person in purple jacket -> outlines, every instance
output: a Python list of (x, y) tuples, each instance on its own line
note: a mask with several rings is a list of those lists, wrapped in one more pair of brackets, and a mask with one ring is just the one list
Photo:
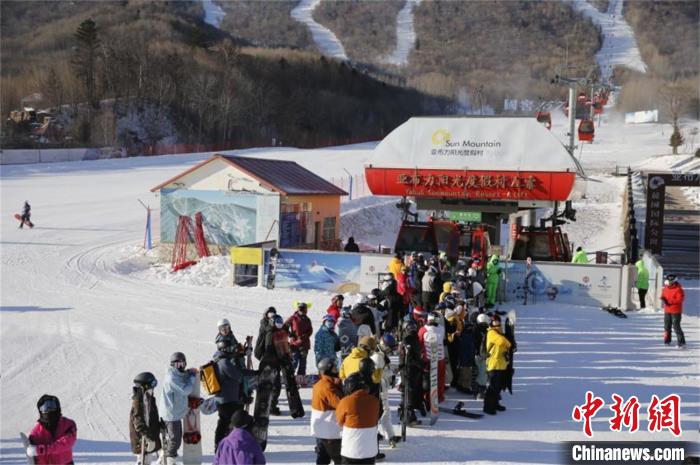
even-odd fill
[(245, 410), (237, 410), (234, 414), (231, 421), (234, 428), (219, 444), (213, 463), (213, 465), (241, 465), (246, 464), (265, 465), (266, 461), (265, 457), (259, 444), (255, 438), (247, 429), (251, 427), (254, 420)]

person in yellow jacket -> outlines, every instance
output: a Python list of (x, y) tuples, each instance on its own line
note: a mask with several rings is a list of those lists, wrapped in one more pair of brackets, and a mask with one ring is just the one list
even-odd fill
[[(358, 344), (344, 360), (341, 366), (339, 374), (340, 379), (344, 380), (351, 375), (360, 371), (361, 364), (362, 360), (369, 358), (376, 349), (376, 340), (371, 336), (364, 336), (359, 339)], [(381, 380), (382, 373), (380, 369), (375, 369), (372, 373), (372, 382), (379, 384)]]
[(577, 247), (576, 252), (574, 255), (572, 259), (572, 263), (580, 264), (584, 264), (588, 263), (587, 255), (585, 251), (584, 251), (581, 246)]
[(443, 292), (440, 294), (438, 303), (439, 302), (443, 302), (444, 298), (448, 295), (452, 293), (453, 286), (452, 282), (446, 282), (444, 283), (443, 284)]
[(399, 281), (398, 280), (403, 268), (405, 265), (403, 259), (403, 255), (401, 252), (397, 252), (388, 265), (388, 269), (392, 274), (395, 280)]
[(503, 390), (508, 364), (509, 351), (511, 347), (511, 342), (501, 333), (501, 318), (497, 315), (493, 315), (490, 326), (487, 332), (486, 341), (486, 351), (488, 355), (487, 361), (488, 385), (485, 396), (483, 411), (488, 414), (494, 415), (499, 411), (504, 411), (507, 409), (500, 404), (500, 392)]

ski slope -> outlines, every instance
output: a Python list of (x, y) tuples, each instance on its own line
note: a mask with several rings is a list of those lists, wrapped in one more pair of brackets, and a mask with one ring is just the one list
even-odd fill
[(218, 28), (220, 26), (221, 22), (226, 14), (224, 10), (216, 3), (212, 0), (202, 0), (202, 4), (205, 14), (204, 21), (209, 24), (213, 26)]
[[(77, 463), (133, 464), (127, 439), (132, 378), (141, 371), (151, 371), (161, 379), (172, 351), (184, 351), (193, 366), (207, 362), (213, 353), (216, 320), (227, 316), (238, 339), (256, 333), (261, 313), (271, 304), (287, 317), (295, 300), (312, 302), (310, 314), (316, 329), (332, 295), (321, 292), (230, 288), (226, 258), (209, 258), (186, 273), (175, 275), (154, 264), (154, 255), (142, 251), (145, 214), (137, 198), (156, 207), (159, 202), (148, 189), (210, 156), (200, 154), (2, 167), (0, 178), (1, 205), (0, 382), (0, 462), (10, 464), (24, 463), (17, 432), (29, 430), (37, 416), (35, 402), (44, 392), (60, 396), (64, 413), (78, 422)], [(504, 306), (518, 309), (518, 344), (514, 395), (503, 395), (508, 412), (476, 421), (443, 414), (434, 428), (409, 429), (409, 442), (385, 451), (389, 463), (559, 464), (559, 441), (582, 440), (581, 425), (570, 420), (572, 406), (582, 403), (588, 388), (609, 402), (611, 393), (639, 396), (644, 408), (651, 395), (681, 394), (683, 401), (683, 440), (698, 442), (698, 397), (700, 348), (699, 283), (685, 282), (687, 301), (683, 324), (688, 342), (687, 351), (661, 347), (662, 316), (650, 310), (620, 320), (596, 308), (545, 304)], [(615, 164), (639, 163), (671, 150), (667, 146), (668, 130), (659, 125), (628, 126), (611, 123), (600, 128), (596, 143), (583, 147), (583, 165), (601, 182), (589, 184), (589, 203), (577, 205), (579, 216), (590, 220), (567, 226), (569, 232), (586, 238), (591, 247), (603, 246), (619, 234), (619, 207), (624, 184), (608, 175)], [(374, 145), (362, 145), (313, 150), (265, 148), (233, 152), (255, 156), (295, 160), (326, 178), (342, 173), (342, 167), (359, 174)], [(271, 418), (268, 463), (312, 463), (313, 439), (308, 435), (308, 418), (293, 421), (289, 416)], [(345, 233), (364, 229), (367, 241), (380, 230), (393, 228), (386, 216), (357, 215), (373, 208), (393, 208), (390, 200), (359, 199), (344, 205), (344, 217), (357, 219), (344, 223)], [(607, 431), (606, 412), (594, 418), (595, 439), (671, 440), (670, 433), (647, 433), (645, 420), (640, 431), (632, 436)], [(29, 199), (36, 228), (20, 231), (11, 216)], [(205, 460), (211, 461), (216, 416), (202, 416)], [(447, 405), (465, 398), (450, 390)], [(565, 125), (555, 116), (555, 133), (560, 135)], [(478, 402), (466, 399), (466, 409), (479, 410)], [(309, 413), (309, 389), (302, 392)], [(395, 408), (399, 394), (392, 392), (391, 401)], [(281, 408), (286, 411), (283, 393)]]
[(348, 59), (346, 53), (342, 44), (333, 32), (313, 19), (313, 12), (322, 0), (300, 0), (298, 5), (291, 11), (292, 18), (306, 25), (312, 35), (313, 40), (322, 55), (337, 59), (344, 61)]
[(624, 66), (644, 74), (648, 69), (640, 54), (633, 31), (626, 21), (622, 12), (623, 8), (623, 0), (610, 0), (607, 12), (601, 12), (586, 0), (573, 0), (574, 8), (589, 17), (597, 25), (602, 29), (603, 43), (601, 48), (596, 54), (595, 58), (601, 70), (603, 81), (610, 81), (615, 66)]
[(414, 10), (421, 2), (421, 0), (407, 0), (404, 6), (397, 15), (396, 30), (397, 43), (395, 48), (384, 60), (386, 63), (398, 66), (405, 66), (408, 64), (410, 52), (415, 48), (416, 39), (416, 35), (414, 27)]

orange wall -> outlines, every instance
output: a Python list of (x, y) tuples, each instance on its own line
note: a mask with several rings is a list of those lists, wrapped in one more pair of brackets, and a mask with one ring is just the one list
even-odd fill
[[(329, 217), (336, 217), (336, 225), (335, 229), (336, 239), (338, 239), (340, 231), (340, 196), (332, 195), (301, 195), (297, 196), (288, 196), (283, 200), (293, 204), (307, 202), (311, 204), (313, 215), (313, 222), (321, 222), (321, 235), (323, 228), (323, 219)], [(313, 224), (309, 226), (313, 229)]]

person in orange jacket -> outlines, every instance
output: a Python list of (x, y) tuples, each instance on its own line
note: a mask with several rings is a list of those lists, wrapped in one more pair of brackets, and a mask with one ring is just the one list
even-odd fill
[(378, 398), (369, 393), (369, 388), (361, 373), (353, 373), (344, 381), (344, 388), (346, 395), (338, 404), (336, 411), (336, 418), (338, 423), (342, 428), (341, 454), (343, 463), (353, 463), (374, 464), (378, 453), (377, 434), (377, 427), (380, 414), (380, 402)]
[(343, 395), (342, 383), (338, 375), (338, 363), (336, 358), (323, 358), (317, 365), (320, 378), (314, 385), (312, 392), (310, 433), (316, 440), (316, 464), (330, 464), (331, 460), (337, 465), (341, 463), (341, 443), (342, 431), (335, 418), (336, 409)]
[(665, 278), (661, 298), (664, 308), (664, 343), (668, 346), (671, 342), (671, 327), (676, 335), (678, 347), (681, 348), (685, 347), (686, 341), (680, 324), (682, 315), (684, 298), (684, 291), (676, 276), (672, 274), (668, 274)]

